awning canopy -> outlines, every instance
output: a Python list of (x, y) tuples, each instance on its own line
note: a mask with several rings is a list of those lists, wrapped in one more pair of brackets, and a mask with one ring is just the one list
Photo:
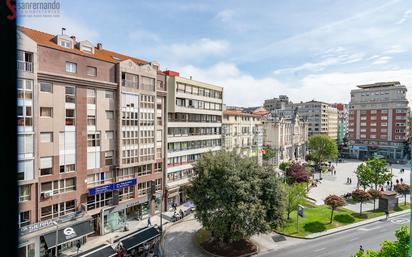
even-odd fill
[(66, 242), (75, 240), (87, 235), (91, 234), (94, 232), (89, 221), (84, 221), (84, 222), (76, 224), (59, 229), (57, 234), (56, 236), (56, 232), (52, 232), (47, 234), (43, 236), (46, 244), (49, 249), (56, 246), (56, 237), (58, 237), (58, 245), (62, 244)]
[(87, 251), (76, 256), (79, 257), (113, 257), (117, 255), (116, 251), (109, 245), (103, 245), (105, 246), (100, 246), (93, 249)]
[(142, 230), (126, 238), (121, 240), (122, 243), (124, 248), (128, 251), (138, 246), (159, 236), (160, 234), (157, 228), (153, 227), (149, 227), (147, 228)]

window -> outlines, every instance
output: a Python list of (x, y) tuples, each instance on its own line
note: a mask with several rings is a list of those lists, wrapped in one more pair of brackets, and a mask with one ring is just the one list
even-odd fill
[(88, 147), (96, 147), (100, 146), (100, 133), (97, 133), (93, 134), (88, 134)]
[(87, 75), (91, 76), (95, 76), (93, 77), (97, 76), (97, 69), (96, 67), (88, 66), (87, 69)]
[(87, 103), (90, 104), (96, 104), (96, 91), (93, 89), (87, 89)]
[(41, 132), (40, 135), (40, 142), (43, 143), (48, 143), (53, 142), (53, 133), (51, 132)]
[(24, 100), (28, 100), (32, 99), (33, 84), (33, 80), (22, 79), (18, 79), (18, 85), (17, 83), (18, 93), (18, 99)]
[(18, 155), (23, 157), (24, 158), (30, 158), (34, 156), (33, 138), (33, 134), (18, 134)]
[(40, 160), (40, 175), (42, 176), (47, 175), (51, 175), (52, 173), (52, 157), (41, 157)]
[(19, 186), (19, 202), (22, 202), (31, 200), (31, 185), (21, 185), (23, 186)]
[(106, 111), (106, 119), (111, 120), (115, 119), (114, 118), (114, 111)]
[(90, 126), (95, 126), (96, 124), (96, 109), (88, 109), (87, 112), (87, 125)]
[(75, 73), (77, 72), (77, 64), (69, 62), (66, 62), (65, 68), (66, 66), (66, 72)]
[(53, 108), (51, 107), (40, 107), (40, 116), (43, 117), (53, 117)]
[(114, 138), (114, 131), (106, 131), (106, 139), (109, 140), (113, 140)]
[[(19, 227), (22, 227), (26, 226), (30, 224), (30, 211), (26, 211), (24, 212), (20, 212), (19, 215)], [(34, 252), (34, 249), (33, 250)]]
[(65, 40), (61, 40), (60, 42), (60, 46), (67, 48), (72, 48), (71, 45), (72, 45), (71, 42)]
[(75, 200), (71, 200), (69, 201), (63, 202), (44, 207), (41, 208), (41, 215), (40, 220), (46, 220), (59, 217), (67, 214), (75, 212)]
[(75, 103), (75, 88), (70, 86), (66, 86), (65, 89), (65, 102), (68, 103)]
[(115, 92), (106, 90), (105, 93), (105, 98), (113, 99), (114, 97), (114, 93)]
[(53, 87), (52, 83), (46, 82), (40, 82), (40, 91), (43, 92), (53, 93)]
[(88, 46), (82, 46), (82, 51), (84, 51), (84, 52), (92, 54), (92, 47)]
[(381, 120), (388, 120), (388, 116), (381, 116)]
[(113, 165), (113, 159), (114, 151), (109, 151), (105, 152), (105, 165)]
[(75, 171), (76, 167), (75, 164), (76, 159), (75, 154), (76, 156), (75, 138), (76, 136), (74, 131), (67, 131), (63, 132), (60, 132), (59, 135), (59, 154), (60, 152), (59, 159), (60, 173)]
[(75, 124), (75, 110), (73, 109), (66, 109), (65, 125), (68, 126), (74, 126)]

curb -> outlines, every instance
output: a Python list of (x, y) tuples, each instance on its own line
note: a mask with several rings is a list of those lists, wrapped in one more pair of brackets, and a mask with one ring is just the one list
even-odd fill
[[(333, 234), (355, 228), (365, 225), (366, 225), (379, 221), (383, 219), (386, 219), (386, 216), (380, 216), (372, 219), (355, 223), (345, 226), (340, 227), (323, 232), (318, 233), (310, 235), (302, 238), (304, 239), (314, 239)], [(409, 208), (408, 210), (406, 210), (390, 214), (389, 218), (395, 217), (408, 213), (412, 212)]]

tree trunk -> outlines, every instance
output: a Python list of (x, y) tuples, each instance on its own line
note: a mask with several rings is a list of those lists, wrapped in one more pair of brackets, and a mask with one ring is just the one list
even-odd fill
[(373, 206), (374, 209), (373, 210), (375, 211), (375, 208), (376, 198), (374, 198), (374, 208)]
[(292, 212), (288, 211), (287, 214), (287, 219), (290, 220), (290, 213)]
[(330, 224), (332, 224), (333, 218), (334, 208), (332, 208), (330, 222)]
[(404, 205), (406, 205), (406, 198), (407, 200), (406, 194), (404, 194)]
[(360, 217), (362, 214), (362, 200), (360, 203)]

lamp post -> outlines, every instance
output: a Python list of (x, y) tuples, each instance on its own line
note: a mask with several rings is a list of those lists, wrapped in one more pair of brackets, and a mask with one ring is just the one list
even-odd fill
[(58, 255), (58, 225), (57, 221), (53, 221), (53, 223), (56, 227), (56, 234), (55, 249), (55, 256), (57, 257)]

